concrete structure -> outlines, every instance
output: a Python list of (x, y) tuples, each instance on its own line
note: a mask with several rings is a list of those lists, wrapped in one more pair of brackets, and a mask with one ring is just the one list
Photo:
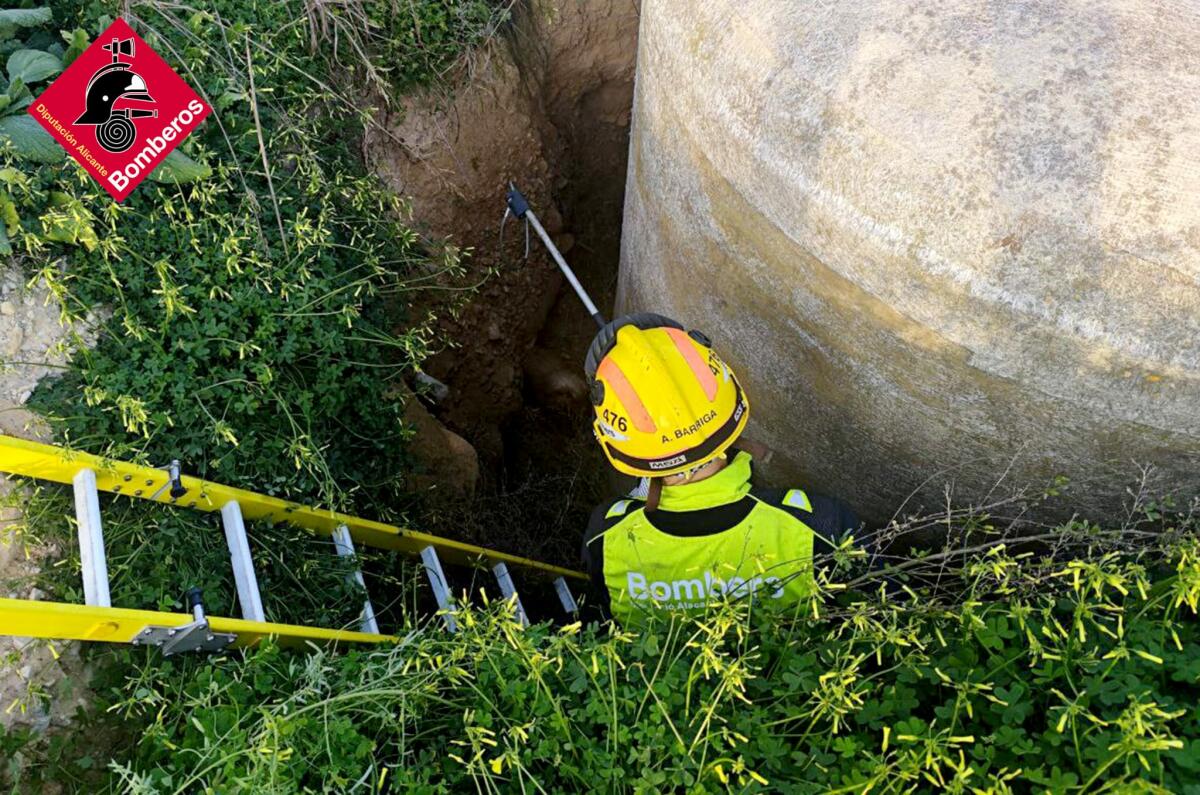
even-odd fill
[(1097, 3), (840, 0), (820, 4), (758, 0), (646, 0), (643, 5), (618, 304), (622, 311), (654, 309), (706, 330), (744, 379), (751, 398), (755, 435), (776, 449), (777, 475), (847, 497), (871, 518), (886, 518), (915, 489), (929, 508), (951, 478), (962, 501), (982, 499), (1013, 458), (1012, 482), (1040, 482), (1059, 473), (1080, 484), (1074, 504), (1097, 514), (1120, 498), (1136, 473), (1131, 460), (1158, 465), (1165, 485), (1200, 494), (1200, 7), (1186, 0), (1105, 0)]

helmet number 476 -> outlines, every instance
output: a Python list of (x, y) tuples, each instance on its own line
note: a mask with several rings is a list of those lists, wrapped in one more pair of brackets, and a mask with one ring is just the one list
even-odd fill
[(608, 409), (604, 409), (602, 415), (604, 421), (621, 433), (627, 432), (628, 428), (628, 424), (626, 418), (615, 413)]

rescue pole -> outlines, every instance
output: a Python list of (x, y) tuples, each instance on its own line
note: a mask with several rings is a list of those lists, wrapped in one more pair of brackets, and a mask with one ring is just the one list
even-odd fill
[(516, 187), (514, 183), (510, 182), (507, 198), (507, 207), (501, 227), (510, 213), (532, 226), (549, 251), (551, 255), (598, 327), (603, 328), (607, 323), (603, 315), (598, 309), (549, 235), (545, 230), (524, 196)]

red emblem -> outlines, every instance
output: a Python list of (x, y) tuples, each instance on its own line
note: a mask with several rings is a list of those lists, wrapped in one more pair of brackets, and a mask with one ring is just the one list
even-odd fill
[(29, 107), (28, 111), (114, 198), (121, 202), (212, 110), (125, 22), (119, 18), (84, 51)]

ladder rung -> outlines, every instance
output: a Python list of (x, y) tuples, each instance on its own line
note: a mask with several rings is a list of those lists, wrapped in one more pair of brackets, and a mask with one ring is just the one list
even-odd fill
[(565, 612), (572, 615), (578, 613), (578, 606), (568, 585), (563, 577), (558, 577), (554, 582), (555, 589)]
[(111, 601), (104, 540), (99, 506), (96, 474), (91, 468), (83, 468), (74, 476), (73, 483), (84, 593), (86, 605), (98, 607), (111, 607)]
[[(356, 554), (353, 541), (348, 528), (344, 525), (340, 525), (334, 531), (331, 537), (338, 555), (342, 557), (352, 557)], [(378, 634), (379, 630), (372, 603), (368, 595), (364, 601), (361, 619), (361, 628), (364, 633)], [(365, 582), (360, 568), (356, 567), (355, 570), (346, 578), (356, 583), (366, 592)]]
[(493, 567), (493, 572), (497, 580), (501, 593), (506, 600), (510, 600), (514, 603), (516, 615), (522, 626), (528, 626), (529, 622), (513, 580), (505, 562), (498, 562)]
[(234, 499), (224, 505), (221, 510), (222, 522), (226, 538), (240, 606), (243, 618), (250, 621), (265, 622), (265, 614), (248, 541), (243, 517), (239, 503)]
[(442, 612), (447, 630), (453, 633), (457, 631), (457, 624), (453, 615), (454, 609), (450, 591), (436, 549), (431, 545), (423, 548), (420, 554), (439, 608)]

